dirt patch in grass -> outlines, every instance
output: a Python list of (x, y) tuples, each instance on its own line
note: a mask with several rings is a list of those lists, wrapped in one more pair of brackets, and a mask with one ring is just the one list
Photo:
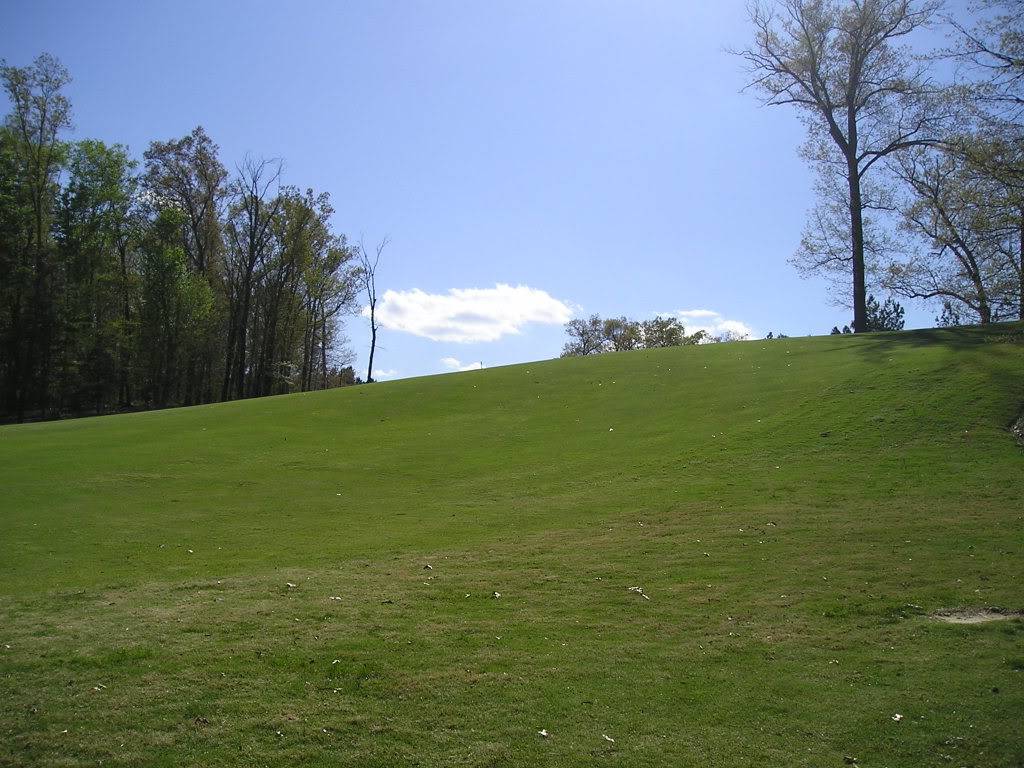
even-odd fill
[(930, 616), (933, 620), (955, 624), (975, 624), (1006, 620), (1024, 617), (1024, 611), (1009, 611), (998, 608), (970, 608), (935, 612)]
[(1021, 412), (1017, 419), (1010, 426), (1010, 431), (1018, 444), (1024, 447), (1024, 408), (1022, 408)]

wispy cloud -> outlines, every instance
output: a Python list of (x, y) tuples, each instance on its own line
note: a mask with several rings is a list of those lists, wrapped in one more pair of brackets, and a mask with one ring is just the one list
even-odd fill
[(377, 369), (373, 371), (373, 378), (377, 380), (391, 379), (395, 378), (399, 375), (399, 371), (395, 369)]
[(755, 336), (755, 330), (743, 321), (728, 318), (716, 311), (702, 308), (698, 309), (678, 310), (667, 314), (677, 317), (685, 325), (688, 334), (703, 330), (713, 336), (731, 335), (738, 338), (750, 338)]
[(445, 357), (441, 359), (442, 365), (449, 370), (454, 371), (463, 371), (478, 370), (483, 368), (483, 365), (481, 361), (473, 362), (465, 364), (455, 357)]
[(572, 310), (569, 305), (552, 297), (545, 291), (522, 285), (497, 284), (494, 288), (454, 288), (443, 294), (431, 294), (418, 289), (406, 291), (386, 290), (376, 312), (382, 327), (438, 341), (464, 343), (496, 341), (504, 336), (520, 333), (523, 327), (531, 323), (560, 325), (572, 318)]
[(680, 310), (674, 314), (682, 320), (690, 320), (704, 318), (713, 318), (720, 317), (719, 313), (715, 311), (706, 309), (693, 309), (691, 310)]

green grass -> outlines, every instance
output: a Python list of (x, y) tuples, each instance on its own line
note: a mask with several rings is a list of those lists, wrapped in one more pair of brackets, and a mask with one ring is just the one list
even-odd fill
[(1006, 430), (1024, 404), (1024, 346), (1019, 326), (751, 342), (554, 361), (340, 390), (160, 412), (1, 428), (0, 437), (0, 765), (495, 766), (833, 766), (855, 756), (860, 766), (1021, 766), (1024, 761), (1024, 621), (965, 626), (936, 623), (927, 614), (954, 607), (1024, 608), (1024, 453)]

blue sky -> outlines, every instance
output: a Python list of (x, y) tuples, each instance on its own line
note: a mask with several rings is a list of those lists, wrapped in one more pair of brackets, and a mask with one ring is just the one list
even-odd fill
[[(805, 133), (793, 110), (761, 107), (753, 95), (744, 95), (741, 63), (724, 49), (745, 44), (750, 36), (744, 2), (559, 0), (386, 2), (7, 2), (0, 5), (0, 56), (21, 66), (44, 50), (58, 56), (73, 73), (74, 135), (127, 144), (139, 156), (152, 139), (179, 137), (201, 123), (215, 139), (229, 168), (247, 154), (285, 158), (285, 182), (331, 192), (337, 230), (369, 244), (390, 237), (380, 271), (380, 289), (389, 291), (376, 367), (390, 377), (440, 372), (482, 361), (486, 366), (558, 356), (564, 338), (561, 324), (571, 313), (646, 317), (658, 313), (704, 310), (684, 317), (688, 326), (740, 323), (755, 333), (818, 334), (849, 320), (849, 312), (831, 303), (823, 282), (802, 280), (787, 262), (798, 243), (805, 213), (812, 201), (810, 175), (797, 153)], [(364, 320), (346, 322), (362, 368), (369, 336)], [(932, 324), (933, 309), (909, 308), (908, 327)]]

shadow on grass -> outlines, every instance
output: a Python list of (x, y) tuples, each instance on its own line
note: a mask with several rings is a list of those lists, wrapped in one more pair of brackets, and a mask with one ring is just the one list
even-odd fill
[(971, 366), (986, 377), (992, 385), (1009, 390), (1012, 401), (1012, 413), (1001, 426), (1010, 429), (1024, 412), (1024, 321), (995, 324), (868, 334), (853, 336), (850, 340), (857, 344), (856, 351), (872, 362), (882, 362), (896, 352), (910, 348), (939, 347), (958, 353), (955, 359), (950, 360), (948, 366)]

